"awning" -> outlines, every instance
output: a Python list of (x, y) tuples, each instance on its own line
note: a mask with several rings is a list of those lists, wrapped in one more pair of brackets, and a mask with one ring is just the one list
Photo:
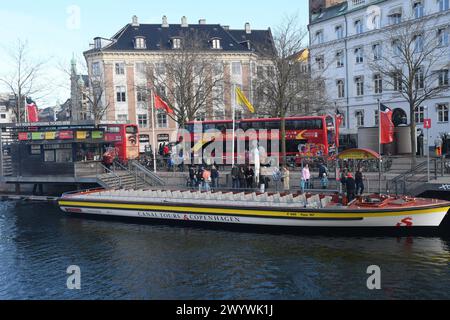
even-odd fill
[(338, 155), (338, 159), (343, 160), (378, 160), (382, 157), (376, 152), (369, 149), (350, 149), (343, 152)]

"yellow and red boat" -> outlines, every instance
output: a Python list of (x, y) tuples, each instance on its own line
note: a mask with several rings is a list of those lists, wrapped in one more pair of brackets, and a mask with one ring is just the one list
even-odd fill
[(59, 201), (60, 208), (66, 213), (122, 217), (130, 217), (170, 221), (271, 226), (297, 227), (348, 228), (396, 228), (439, 227), (450, 210), (450, 202), (438, 200), (404, 197), (374, 195), (360, 198), (346, 205), (340, 204), (339, 195), (311, 194), (261, 193), (209, 192), (146, 190), (110, 190), (98, 189), (82, 192), (65, 194)]

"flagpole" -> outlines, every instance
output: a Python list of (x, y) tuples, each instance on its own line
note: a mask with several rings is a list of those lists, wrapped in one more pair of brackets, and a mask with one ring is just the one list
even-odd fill
[(382, 100), (378, 99), (378, 115), (379, 141), (379, 186), (379, 193), (381, 196), (382, 190), (382, 186), (381, 182), (382, 176), (382, 135), (381, 114), (381, 101)]
[(235, 164), (235, 131), (236, 123), (235, 118), (236, 100), (237, 100), (236, 93), (236, 84), (233, 84), (234, 100), (233, 98), (232, 109), (232, 124), (233, 122), (232, 129), (232, 166), (236, 165)]
[(155, 118), (155, 114), (154, 110), (155, 108), (154, 97), (154, 93), (152, 88), (151, 93), (151, 110), (152, 122), (152, 126), (153, 152), (153, 159), (154, 169), (154, 173), (157, 173), (157, 161), (156, 159), (157, 155), (156, 138), (155, 125), (156, 127)]

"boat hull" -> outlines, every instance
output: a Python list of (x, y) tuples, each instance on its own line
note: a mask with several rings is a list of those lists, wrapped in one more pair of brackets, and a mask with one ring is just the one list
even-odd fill
[(112, 202), (93, 202), (62, 200), (58, 203), (62, 210), (67, 213), (103, 216), (135, 218), (160, 220), (173, 222), (178, 221), (203, 223), (233, 224), (290, 227), (333, 228), (405, 228), (428, 227), (439, 227), (450, 209), (446, 206), (415, 209), (382, 210), (374, 212), (360, 210), (356, 211), (310, 210), (286, 210), (274, 208), (222, 208), (216, 207), (150, 204), (143, 204)]

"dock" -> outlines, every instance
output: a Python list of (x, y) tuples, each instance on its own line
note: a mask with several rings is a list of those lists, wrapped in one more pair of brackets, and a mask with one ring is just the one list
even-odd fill
[(52, 203), (57, 203), (60, 198), (55, 196), (45, 196), (25, 195), (4, 194), (0, 194), (0, 200), (3, 201), (16, 201), (31, 202)]

